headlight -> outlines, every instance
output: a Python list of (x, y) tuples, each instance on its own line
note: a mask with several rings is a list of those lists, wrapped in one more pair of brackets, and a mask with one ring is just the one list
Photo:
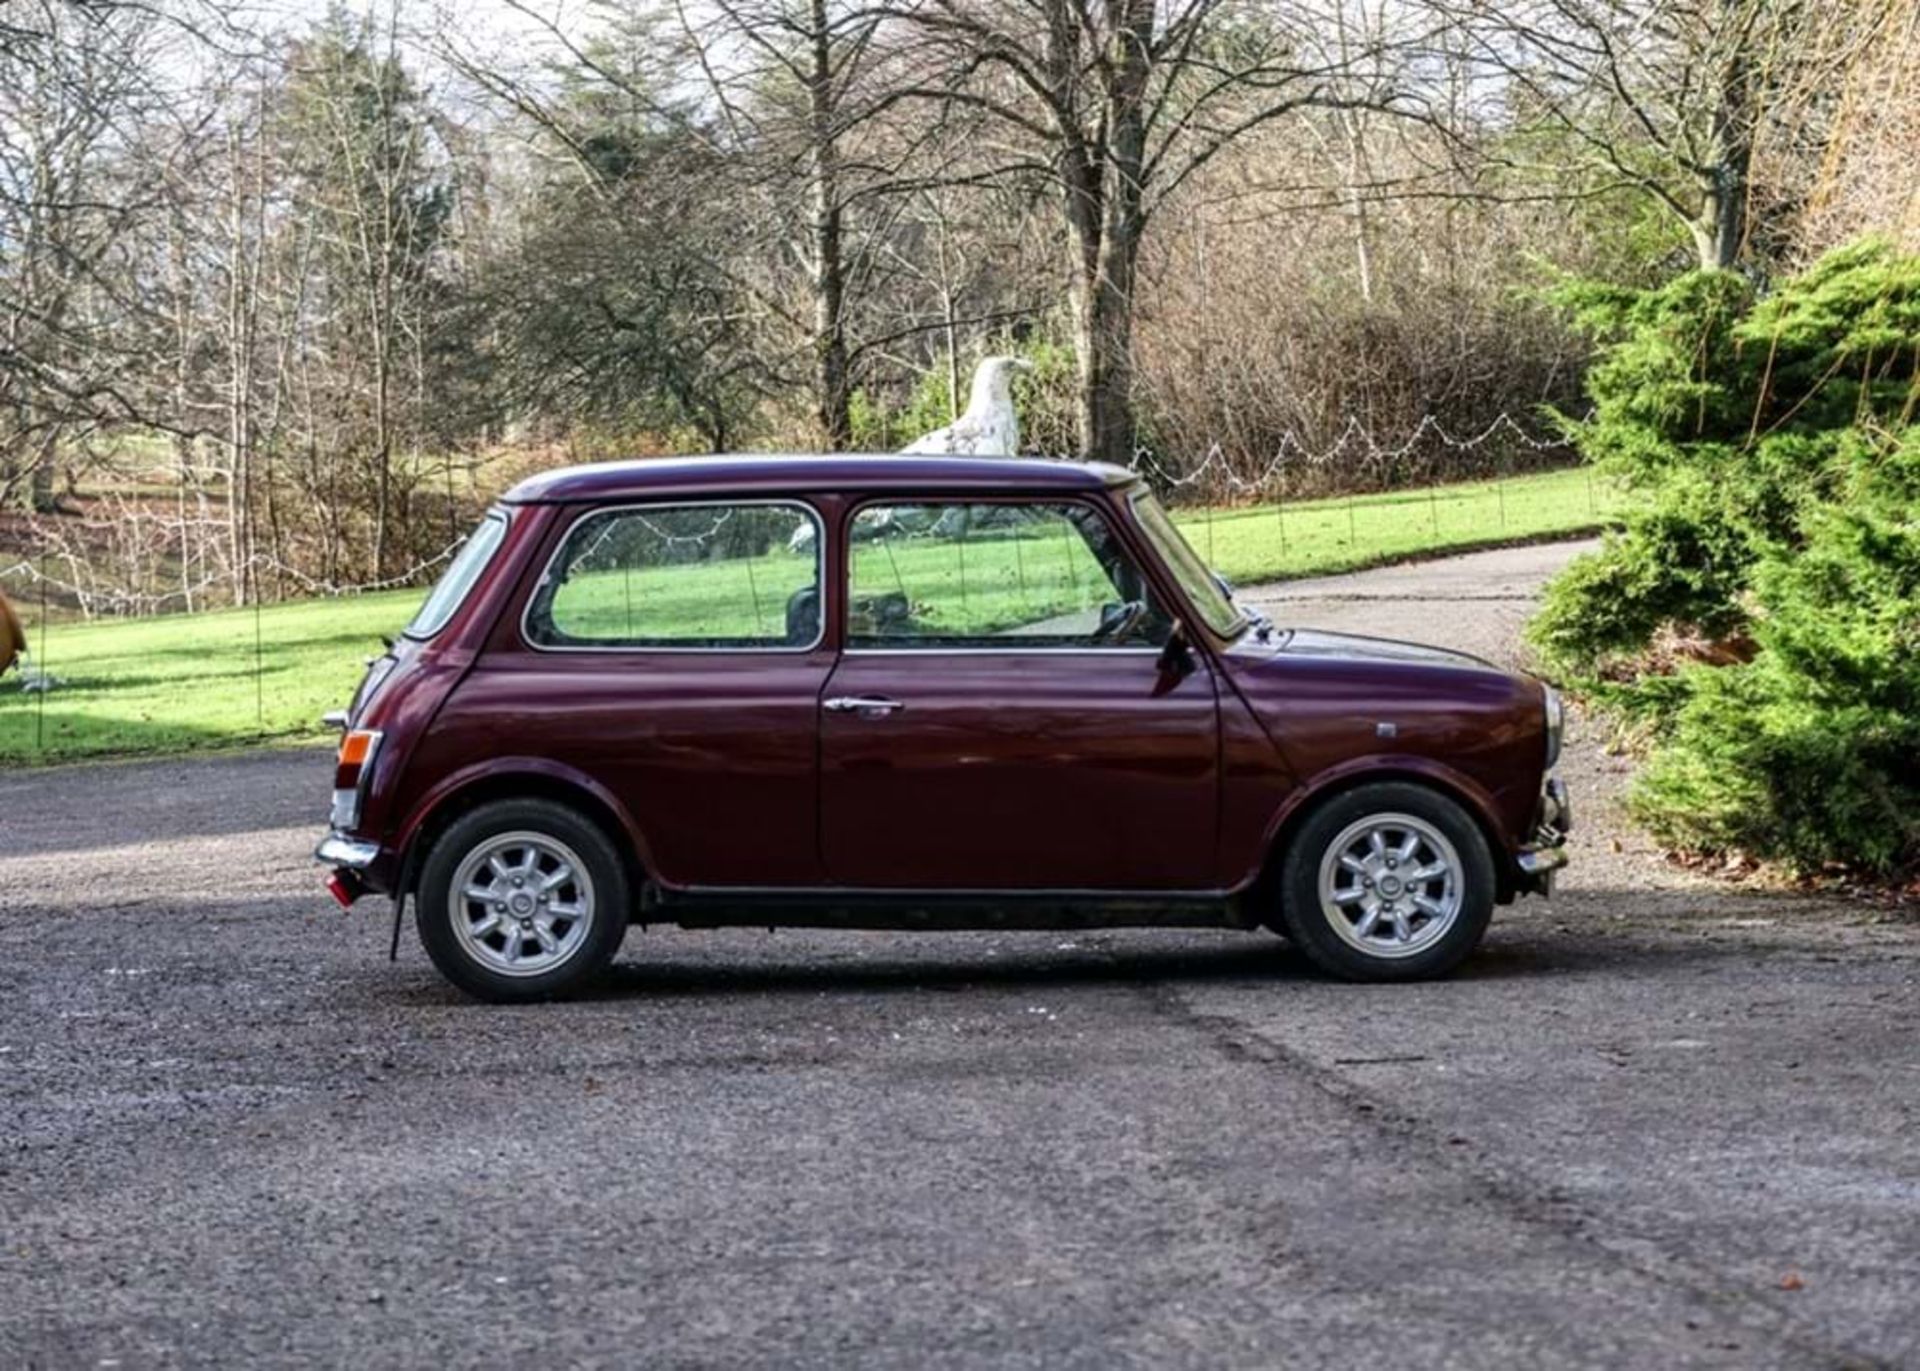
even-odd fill
[(1558, 693), (1548, 685), (1544, 690), (1544, 706), (1546, 741), (1545, 767), (1552, 768), (1557, 762), (1561, 754), (1564, 726), (1564, 706)]

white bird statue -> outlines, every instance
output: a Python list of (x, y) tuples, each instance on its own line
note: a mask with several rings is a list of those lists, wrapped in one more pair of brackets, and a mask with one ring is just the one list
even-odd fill
[(1031, 364), (1018, 357), (996, 356), (983, 359), (975, 370), (968, 407), (954, 423), (920, 437), (901, 450), (908, 454), (1011, 456), (1019, 452), (1019, 425), (1011, 393), (1012, 375), (1017, 370), (1031, 370)]
[[(1013, 372), (1032, 370), (1032, 363), (1014, 356), (994, 356), (983, 359), (976, 368), (967, 409), (954, 423), (926, 434), (901, 449), (901, 453), (961, 456), (1015, 456), (1019, 450), (1019, 426), (1011, 391)], [(815, 536), (812, 521), (805, 521), (794, 533), (788, 543), (789, 550), (797, 555), (810, 551)], [(886, 532), (883, 524), (860, 525), (860, 534), (870, 538)], [(938, 530), (947, 535), (965, 531), (965, 522)], [(959, 507), (948, 512), (946, 523), (965, 512)]]

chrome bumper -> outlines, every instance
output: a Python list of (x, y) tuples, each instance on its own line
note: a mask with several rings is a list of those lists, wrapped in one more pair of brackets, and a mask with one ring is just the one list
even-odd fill
[(1515, 857), (1520, 889), (1549, 896), (1553, 886), (1553, 874), (1569, 864), (1565, 841), (1571, 826), (1570, 798), (1565, 783), (1555, 776), (1547, 780), (1543, 791), (1539, 821), (1530, 840)]
[(1569, 863), (1565, 846), (1532, 846), (1521, 851), (1515, 861), (1523, 876), (1527, 878), (1539, 878), (1565, 867)]
[(1549, 777), (1543, 788), (1541, 822), (1543, 828), (1553, 830), (1562, 836), (1570, 832), (1572, 820), (1570, 796), (1564, 781), (1557, 777)]
[(320, 863), (356, 871), (364, 871), (376, 861), (380, 850), (377, 844), (355, 840), (337, 833), (331, 833), (315, 848), (314, 857)]

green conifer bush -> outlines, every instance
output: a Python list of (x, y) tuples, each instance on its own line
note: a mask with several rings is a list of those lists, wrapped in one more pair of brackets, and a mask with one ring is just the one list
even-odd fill
[(1593, 413), (1567, 426), (1587, 457), (1638, 494), (1620, 531), (1557, 577), (1528, 633), (1547, 668), (1646, 730), (1651, 754), (1629, 802), (1656, 835), (1685, 849), (1742, 851), (1804, 870), (1836, 863), (1886, 874), (1920, 859), (1920, 414), (1920, 259), (1871, 240), (1846, 247), (1764, 293), (1733, 273), (1695, 273), (1658, 290), (1634, 293), (1577, 283), (1562, 298), (1605, 343), (1589, 381)]

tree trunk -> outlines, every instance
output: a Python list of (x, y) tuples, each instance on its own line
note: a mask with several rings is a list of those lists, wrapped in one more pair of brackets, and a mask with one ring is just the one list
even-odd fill
[[(1711, 135), (1714, 159), (1703, 175), (1700, 215), (1691, 226), (1702, 270), (1727, 270), (1734, 267), (1746, 245), (1749, 180), (1753, 148), (1754, 69), (1744, 49), (1735, 48), (1721, 74), (1717, 103), (1712, 114)], [(1737, 0), (1723, 0), (1723, 24), (1737, 22)]]
[(1715, 167), (1702, 195), (1700, 216), (1690, 225), (1701, 270), (1730, 270), (1737, 264), (1746, 242), (1747, 222), (1746, 210), (1747, 184), (1743, 157), (1740, 166), (1724, 164)]
[(1111, 226), (1102, 246), (1099, 270), (1084, 289), (1087, 299), (1077, 341), (1080, 357), (1082, 446), (1087, 459), (1125, 465), (1133, 460), (1136, 434), (1132, 402), (1132, 304), (1139, 241), (1133, 226)]
[(843, 217), (839, 197), (832, 39), (826, 0), (810, 0), (811, 46), (808, 88), (812, 163), (812, 271), (814, 302), (814, 382), (817, 422), (827, 451), (845, 450), (851, 439), (849, 361), (844, 318), (845, 272), (843, 257)]
[(32, 464), (29, 488), (29, 508), (36, 513), (51, 513), (56, 511), (58, 502), (54, 491), (56, 472), (56, 444), (50, 436), (38, 445), (40, 450), (29, 458)]
[(844, 450), (851, 440), (849, 359), (843, 319), (845, 279), (841, 252), (842, 225), (830, 175), (831, 149), (822, 148), (816, 163), (815, 214), (813, 223), (814, 281), (814, 384), (817, 421), (824, 446), (830, 451)]
[(1080, 264), (1084, 277), (1079, 325), (1082, 445), (1087, 458), (1126, 466), (1134, 456), (1136, 432), (1132, 407), (1132, 323), (1138, 252), (1146, 225), (1143, 188), (1146, 139), (1146, 100), (1154, 19), (1154, 0), (1121, 0), (1116, 6), (1116, 34), (1101, 116), (1106, 132), (1104, 164), (1093, 174), (1099, 178), (1098, 202), (1079, 207), (1095, 227), (1090, 239), (1079, 216), (1072, 219), (1080, 237)]
[(827, 451), (843, 451), (851, 440), (850, 395), (848, 351), (840, 318), (845, 290), (838, 254), (839, 231), (837, 213), (833, 214), (833, 227), (821, 229), (815, 243), (824, 250), (831, 244), (830, 254), (818, 258), (823, 268), (816, 278), (814, 383), (817, 421)]

